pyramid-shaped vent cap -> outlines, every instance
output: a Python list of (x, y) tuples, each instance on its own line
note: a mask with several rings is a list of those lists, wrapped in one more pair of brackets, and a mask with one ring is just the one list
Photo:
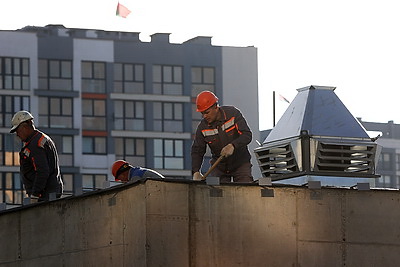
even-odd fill
[(300, 88), (297, 95), (276, 125), (271, 131), (260, 147), (254, 150), (263, 176), (278, 180), (303, 175), (339, 176), (344, 177), (375, 177), (376, 161), (380, 152), (379, 146), (369, 136), (365, 129), (334, 93), (335, 87), (312, 86)]

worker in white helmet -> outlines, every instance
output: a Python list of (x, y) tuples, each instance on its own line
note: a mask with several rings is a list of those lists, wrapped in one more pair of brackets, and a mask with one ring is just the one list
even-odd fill
[(23, 143), (20, 153), (20, 173), (24, 188), (28, 196), (39, 201), (44, 201), (49, 200), (50, 193), (54, 193), (56, 198), (61, 197), (63, 190), (63, 183), (61, 177), (59, 166), (59, 160), (56, 146), (50, 137), (42, 132), (36, 129), (33, 121), (34, 117), (27, 111), (23, 110), (17, 112), (13, 117), (11, 122), (12, 126), (10, 133), (16, 133)]

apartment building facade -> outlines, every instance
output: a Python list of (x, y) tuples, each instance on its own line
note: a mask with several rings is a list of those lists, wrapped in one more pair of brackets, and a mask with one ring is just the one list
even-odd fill
[(368, 122), (364, 121), (360, 118), (358, 118), (360, 122), (368, 131), (372, 132), (373, 137), (379, 137), (376, 142), (381, 145), (382, 149), (378, 163), (377, 172), (380, 176), (376, 181), (376, 187), (385, 188), (389, 188), (400, 189), (400, 124), (396, 124), (392, 121), (388, 121), (387, 123), (375, 122)]
[[(137, 32), (119, 32), (85, 29), (72, 29), (59, 25), (48, 25), (44, 27), (29, 26), (13, 31), (0, 31), (0, 202), (19, 205), (24, 197), (19, 175), (19, 152), (22, 142), (9, 132), (11, 118), (17, 110), (28, 110), (33, 114), (37, 128), (50, 135), (57, 145), (66, 194), (77, 194), (103, 187), (104, 181), (113, 180), (109, 168), (116, 159), (124, 159), (136, 166), (143, 166), (154, 169), (171, 178), (191, 178), (191, 167), (190, 148), (194, 131), (201, 117), (195, 110), (195, 97), (201, 90), (211, 90), (219, 96), (221, 105), (236, 105), (245, 116), (254, 134), (250, 149), (254, 149), (257, 145), (255, 140), (259, 140), (258, 115), (257, 49), (253, 47), (232, 47), (212, 46), (210, 37), (196, 37), (180, 44), (170, 43), (169, 34), (165, 33), (152, 34), (150, 42), (142, 42)], [(259, 176), (258, 166), (253, 158), (253, 176)], [(210, 167), (206, 159), (202, 171)]]

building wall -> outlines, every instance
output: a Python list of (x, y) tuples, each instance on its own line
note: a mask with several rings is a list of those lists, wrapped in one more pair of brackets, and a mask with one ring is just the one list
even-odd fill
[[(0, 132), (3, 133), (0, 150), (2, 154), (0, 177), (1, 202), (21, 204), (23, 195), (18, 180), (18, 161), (9, 162), (10, 154), (16, 155), (19, 150), (18, 140), (8, 133), (12, 114), (21, 109), (29, 109), (35, 118), (36, 126), (54, 139), (59, 151), (61, 168), (68, 195), (101, 187), (104, 180), (114, 180), (109, 169), (115, 160), (126, 157), (132, 164), (152, 168), (169, 177), (191, 178), (191, 168), (190, 149), (195, 126), (201, 118), (194, 108), (196, 94), (205, 89), (214, 91), (223, 103), (235, 105), (242, 110), (254, 134), (254, 140), (258, 138), (258, 113), (257, 52), (255, 47), (228, 47), (212, 46), (210, 37), (196, 37), (181, 44), (169, 43), (169, 34), (159, 33), (151, 35), (151, 42), (140, 42), (139, 33), (114, 32), (86, 29), (70, 29), (60, 25), (49, 25), (45, 27), (28, 26), (16, 31), (0, 31), (0, 56), (3, 66), (0, 72), (3, 78), (7, 76), (5, 68), (9, 60), (22, 61), (29, 60), (29, 85), (24, 88), (9, 88), (2, 82), (0, 86), (1, 99), (12, 103), (0, 105), (1, 120)], [(135, 90), (143, 84), (142, 91), (123, 91), (116, 89), (117, 64), (142, 68), (143, 80), (133, 80)], [(135, 105), (133, 119), (126, 115), (130, 107), (124, 107), (122, 118), (115, 114), (120, 105)], [(164, 114), (171, 110), (173, 118), (158, 118), (158, 106)], [(174, 147), (172, 156), (163, 150), (160, 157), (160, 145)], [(133, 124), (133, 129), (115, 127), (120, 122)], [(121, 152), (121, 146), (125, 150), (131, 149), (134, 142), (136, 151), (128, 155), (126, 151)], [(203, 166), (203, 173), (210, 167), (207, 157)], [(212, 69), (212, 81), (208, 80), (206, 72)], [(159, 69), (161, 69), (161, 82), (156, 81)], [(258, 168), (254, 168), (254, 177), (259, 179)], [(11, 192), (20, 190), (18, 197), (12, 196)], [(124, 80), (119, 84), (127, 84), (132, 81)], [(172, 128), (174, 124), (178, 123), (180, 129)], [(104, 110), (104, 114), (98, 115), (98, 110)], [(106, 143), (104, 150), (101, 145), (105, 139)], [(195, 78), (200, 71), (203, 76)], [(177, 113), (184, 114), (179, 119)], [(106, 127), (101, 126), (104, 119)], [(13, 78), (19, 76), (13, 73)], [(249, 148), (254, 147), (254, 141)]]
[[(264, 188), (257, 185), (227, 185), (211, 187), (202, 182), (182, 181), (148, 181), (129, 184), (45, 203), (33, 204), (7, 211), (0, 211), (0, 265), (15, 266), (226, 266), (399, 266), (400, 260), (398, 253), (400, 247), (398, 222), (400, 218), (400, 211), (397, 207), (400, 200), (397, 190), (377, 190), (363, 191), (333, 188), (311, 189), (304, 187), (272, 187)], [(261, 193), (265, 189), (273, 190), (264, 198)]]
[[(223, 105), (233, 105), (239, 108), (248, 122), (249, 126), (253, 133), (253, 139), (249, 147), (250, 152), (254, 155), (253, 152), (256, 147), (258, 147), (257, 140), (260, 141), (259, 121), (258, 102), (258, 90), (254, 90), (251, 88), (258, 88), (258, 76), (257, 65), (251, 62), (257, 62), (257, 49), (253, 47), (244, 48), (240, 47), (223, 47), (223, 86), (224, 90), (223, 95)], [(252, 157), (253, 170), (252, 171), (254, 178), (257, 179), (261, 177), (261, 173), (257, 162), (256, 157)]]

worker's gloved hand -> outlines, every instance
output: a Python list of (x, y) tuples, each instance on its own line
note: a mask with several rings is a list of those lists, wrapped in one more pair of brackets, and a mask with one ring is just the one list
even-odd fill
[(201, 173), (199, 172), (195, 172), (193, 175), (193, 180), (200, 181), (201, 181), (203, 177)]
[(234, 146), (231, 144), (229, 144), (224, 147), (222, 149), (220, 153), (221, 156), (228, 157), (232, 155), (234, 151)]

